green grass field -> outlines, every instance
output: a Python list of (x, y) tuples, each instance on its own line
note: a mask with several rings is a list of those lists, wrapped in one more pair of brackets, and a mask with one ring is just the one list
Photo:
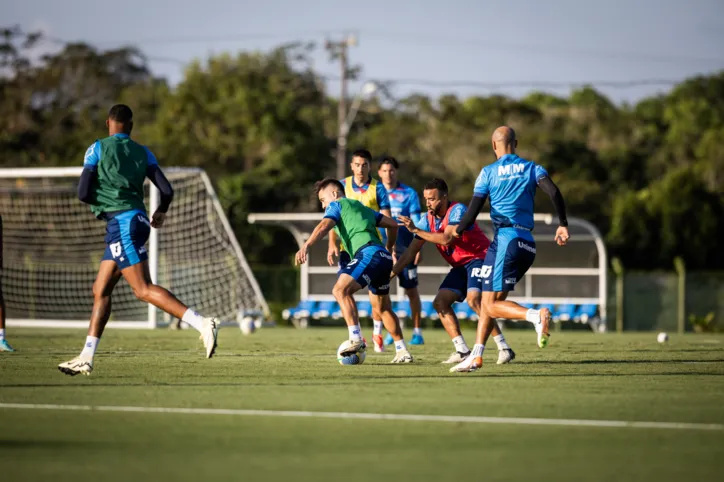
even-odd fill
[[(506, 337), (519, 355), (513, 365), (495, 366), (497, 351), (491, 342), (483, 371), (472, 374), (450, 374), (441, 362), (453, 349), (444, 332), (427, 330), (425, 347), (411, 347), (417, 362), (411, 365), (388, 365), (393, 353), (369, 354), (363, 366), (343, 367), (336, 363), (335, 348), (346, 336), (346, 329), (266, 329), (244, 338), (236, 328), (222, 329), (217, 357), (206, 361), (194, 332), (109, 330), (101, 342), (92, 377), (66, 377), (55, 366), (78, 354), (86, 334), (80, 330), (16, 329), (8, 334), (18, 353), (0, 353), (0, 403), (268, 410), (433, 415), (447, 415), (724, 424), (724, 335), (673, 335), (668, 345), (657, 344), (655, 334), (599, 335), (582, 332), (555, 332), (550, 348), (539, 350), (532, 331), (509, 330)], [(418, 420), (363, 420), (242, 414), (164, 413), (0, 408), (0, 471), (7, 481), (164, 481), (208, 480), (379, 481), (509, 480), (542, 481), (634, 480), (639, 481), (714, 480), (724, 472), (724, 430), (471, 423)]]

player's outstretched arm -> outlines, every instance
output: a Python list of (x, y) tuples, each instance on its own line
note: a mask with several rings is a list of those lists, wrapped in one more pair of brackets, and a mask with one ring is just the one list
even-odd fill
[(556, 232), (555, 240), (559, 246), (564, 246), (570, 237), (567, 226), (568, 226), (565, 203), (562, 195), (560, 191), (550, 178), (546, 176), (538, 180), (538, 185), (552, 200), (556, 214), (559, 220), (559, 226)]
[(328, 218), (324, 218), (315, 228), (311, 235), (307, 240), (299, 251), (295, 254), (295, 264), (298, 265), (304, 264), (307, 260), (309, 247), (311, 246), (321, 239), (329, 232), (333, 229), (336, 223), (333, 219)]
[(425, 241), (444, 246), (449, 245), (454, 239), (455, 225), (448, 225), (443, 233), (434, 233), (418, 228), (412, 220), (405, 216), (399, 216), (398, 218), (400, 225), (406, 227), (411, 233), (416, 235), (419, 238)]
[(408, 266), (413, 259), (416, 258), (425, 242), (424, 240), (415, 238), (397, 261), (393, 267), (391, 274), (391, 278), (393, 278), (403, 271), (406, 266)]
[(454, 236), (456, 237), (460, 236), (463, 232), (471, 227), (476, 221), (477, 217), (485, 203), (487, 196), (482, 195), (474, 195), (470, 202), (468, 207), (463, 217), (454, 232)]
[(398, 225), (396, 221), (390, 217), (381, 212), (376, 214), (377, 220), (377, 225), (380, 227), (386, 228), (387, 234), (387, 238), (386, 249), (392, 253), (396, 242), (397, 237)]

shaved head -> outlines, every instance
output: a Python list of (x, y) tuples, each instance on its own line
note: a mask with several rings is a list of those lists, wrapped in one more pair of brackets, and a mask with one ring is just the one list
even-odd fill
[(517, 143), (515, 131), (509, 126), (501, 126), (494, 130), (492, 137), (492, 145), (498, 159), (504, 155), (514, 153), (517, 146)]
[(502, 126), (497, 128), (494, 132), (492, 136), (492, 141), (498, 143), (505, 145), (511, 145), (516, 139), (515, 131), (511, 128), (507, 126)]

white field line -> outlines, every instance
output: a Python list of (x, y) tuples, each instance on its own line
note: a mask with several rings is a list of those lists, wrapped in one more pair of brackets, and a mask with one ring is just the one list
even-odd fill
[(431, 415), (331, 412), (226, 409), (146, 407), (39, 404), (0, 403), (0, 409), (24, 409), (80, 411), (161, 413), (250, 416), (350, 419), (461, 423), (564, 426), (657, 429), (724, 431), (724, 424), (660, 422), (644, 422), (599, 420), (525, 418), (503, 417)]

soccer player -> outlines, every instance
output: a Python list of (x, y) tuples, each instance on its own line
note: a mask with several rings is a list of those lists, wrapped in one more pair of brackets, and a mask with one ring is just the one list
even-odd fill
[[(387, 196), (387, 192), (383, 185), (370, 176), (372, 157), (369, 151), (362, 149), (353, 152), (350, 165), (353, 175), (341, 180), (344, 190), (345, 197), (359, 201), (365, 206), (386, 216), (391, 217), (390, 204)], [(339, 257), (340, 272), (351, 259), (350, 254), (345, 251), (343, 246), (340, 253), (337, 242), (337, 236), (334, 231), (330, 231), (327, 261), (331, 267), (335, 264), (334, 257)], [(383, 324), (381, 314), (372, 303), (373, 331), (373, 343), (375, 352), (382, 352), (384, 348), (382, 333)], [(378, 231), (378, 238), (382, 239)]]
[(6, 307), (3, 295), (2, 284), (3, 263), (2, 236), (2, 218), (0, 215), (0, 352), (13, 352), (15, 351), (10, 345), (5, 338)]
[[(417, 192), (411, 187), (400, 182), (396, 176), (399, 169), (399, 163), (393, 156), (383, 156), (378, 169), (378, 176), (386, 190), (390, 205), (392, 219), (397, 219), (400, 215), (412, 218), (414, 222), (419, 221), (421, 212), (420, 202)], [(412, 337), (410, 341), (410, 345), (420, 345), (424, 344), (421, 328), (421, 302), (418, 288), (417, 266), (421, 260), (419, 251), (413, 261), (403, 269), (399, 278), (400, 285), (404, 290), (410, 301), (411, 316), (414, 328)], [(397, 239), (394, 249), (393, 257), (394, 261), (401, 256), (413, 240), (413, 235), (402, 225), (398, 230)], [(389, 334), (385, 339), (385, 345), (392, 345), (392, 338)]]
[[(365, 206), (361, 202), (346, 198), (343, 184), (336, 179), (325, 179), (317, 183), (316, 189), (319, 200), (325, 210), (324, 217), (316, 227), (309, 238), (295, 256), (295, 264), (300, 265), (307, 261), (309, 247), (320, 240), (332, 230), (340, 237), (345, 251), (353, 257), (340, 271), (332, 293), (339, 304), (348, 328), (352, 348), (344, 356), (363, 350), (366, 346), (362, 338), (354, 293), (369, 285), (370, 298), (373, 308), (378, 311), (386, 328), (393, 335), (396, 354), (391, 363), (411, 363), (413, 359), (405, 345), (397, 316), (392, 309), (389, 295), (390, 273), (393, 265), (391, 251), (395, 242), (397, 227), (397, 222), (390, 218)], [(387, 246), (382, 246), (377, 227), (387, 228)]]
[(540, 310), (528, 309), (506, 299), (507, 295), (522, 278), (534, 261), (536, 250), (535, 242), (531, 232), (534, 226), (534, 198), (537, 186), (550, 196), (560, 222), (554, 238), (559, 246), (565, 246), (569, 238), (565, 206), (562, 195), (543, 167), (516, 155), (517, 142), (514, 130), (507, 126), (502, 126), (493, 131), (492, 146), (498, 161), (483, 168), (476, 181), (473, 196), (466, 214), (454, 232), (454, 237), (462, 236), (466, 229), (473, 224), (486, 199), (490, 197), (491, 217), (495, 230), (495, 236), (486, 256), (484, 264), (483, 310), (488, 316), (480, 319), (472, 355), (450, 370), (462, 372), (473, 371), (482, 367), (482, 354), (492, 326), (491, 318), (501, 318), (513, 320), (526, 320), (534, 324), (537, 335), (537, 343), (540, 348), (546, 347), (549, 341), (550, 310), (544, 308)]
[[(416, 237), (397, 261), (392, 271), (392, 276), (398, 275), (419, 252), (425, 242), (434, 243), (439, 252), (452, 268), (443, 281), (433, 303), (442, 323), (452, 340), (455, 351), (444, 363), (448, 364), (459, 363), (468, 358), (471, 353), (460, 330), (459, 322), (452, 307), (454, 302), (466, 300), (468, 304), (482, 319), (485, 315), (481, 308), (481, 299), (483, 284), (483, 264), (490, 242), (477, 224), (471, 224), (457, 239), (453, 234), (466, 211), (465, 205), (450, 201), (448, 195), (448, 186), (443, 179), (434, 179), (425, 185), (423, 193), (428, 213), (417, 225), (408, 217), (400, 216), (399, 221)], [(507, 344), (497, 324), (493, 321), (491, 324), (495, 340), (499, 348), (498, 364), (508, 363), (515, 358), (515, 353)]]
[[(218, 321), (214, 318), (205, 318), (188, 308), (171, 293), (151, 281), (145, 245), (152, 228), (162, 228), (173, 194), (172, 187), (159, 167), (156, 158), (148, 148), (133, 141), (130, 136), (133, 125), (131, 108), (120, 104), (111, 107), (106, 123), (110, 136), (95, 142), (85, 152), (84, 166), (78, 186), (78, 198), (88, 205), (97, 218), (106, 221), (106, 248), (93, 289), (94, 301), (87, 338), (80, 356), (59, 365), (59, 371), (72, 376), (79, 374), (91, 375), (94, 357), (101, 336), (111, 314), (111, 293), (121, 277), (126, 279), (138, 299), (151, 304), (182, 320), (199, 331), (206, 350), (206, 358), (212, 358), (217, 345)], [(160, 204), (149, 222), (144, 203), (144, 181), (147, 176), (160, 192)]]

